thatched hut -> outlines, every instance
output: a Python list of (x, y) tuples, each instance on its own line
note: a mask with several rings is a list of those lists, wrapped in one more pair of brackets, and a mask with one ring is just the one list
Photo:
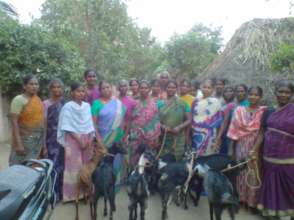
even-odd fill
[(226, 78), (234, 84), (239, 83), (245, 83), (249, 85), (260, 85), (270, 96), (269, 92), (272, 93), (272, 83), (278, 79), (283, 77), (283, 74), (280, 74), (271, 72), (269, 63), (271, 55), (276, 51), (281, 43), (289, 41), (294, 35), (294, 18), (285, 18), (281, 19), (257, 19), (244, 23), (235, 33), (226, 46), (224, 50), (204, 71), (199, 78)]

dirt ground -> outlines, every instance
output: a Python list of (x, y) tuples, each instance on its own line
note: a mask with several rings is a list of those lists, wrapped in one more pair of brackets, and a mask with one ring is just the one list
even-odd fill
[[(172, 203), (168, 208), (169, 220), (209, 220), (208, 204), (205, 197), (201, 197), (200, 203), (198, 207), (194, 207), (190, 202), (189, 205), (189, 209), (185, 211), (182, 207), (178, 207)], [(116, 200), (117, 210), (114, 216), (114, 220), (128, 220), (128, 199), (127, 194), (125, 188), (122, 188), (120, 192), (117, 195)], [(75, 220), (75, 207), (71, 202), (66, 204), (58, 204), (56, 208), (55, 208), (51, 217), (51, 220)], [(161, 206), (159, 196), (155, 195), (151, 196), (148, 202), (148, 208), (146, 214), (146, 220), (160, 220)], [(7, 167), (7, 161), (9, 153), (9, 146), (6, 144), (2, 144), (0, 147), (0, 169), (3, 169)], [(235, 218), (238, 220), (259, 220), (264, 219), (256, 215), (253, 215), (243, 209), (241, 209)], [(81, 202), (80, 205), (80, 220), (86, 220), (90, 219), (89, 210), (89, 206)], [(109, 219), (102, 216), (103, 200), (101, 199), (98, 205), (98, 220), (105, 219)], [(223, 215), (223, 220), (229, 220), (226, 210)]]

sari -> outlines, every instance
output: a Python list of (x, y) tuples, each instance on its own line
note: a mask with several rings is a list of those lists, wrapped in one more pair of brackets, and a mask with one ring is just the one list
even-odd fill
[(223, 115), (221, 109), (221, 105), (218, 99), (211, 97), (207, 97), (209, 98), (204, 98), (200, 100), (195, 100), (192, 105), (192, 148), (194, 148), (200, 156), (204, 155), (208, 155), (213, 153), (212, 144), (217, 135), (217, 129), (220, 127), (223, 120)]
[[(161, 123), (166, 126), (172, 128), (173, 128), (183, 123), (185, 120), (186, 113), (190, 113), (190, 108), (187, 103), (184, 102), (184, 101), (177, 97), (173, 97), (171, 102), (170, 104), (166, 104), (166, 100), (163, 105), (160, 109), (160, 115), (159, 113)], [(177, 162), (181, 161), (184, 154), (185, 148), (185, 129), (182, 129), (176, 136), (170, 133), (166, 134), (165, 142), (163, 144), (162, 156), (167, 155), (173, 155), (175, 158)]]
[(129, 147), (129, 163), (132, 168), (136, 166), (138, 162), (140, 155), (140, 151), (139, 147), (142, 143), (146, 145), (152, 150), (157, 150), (159, 138), (161, 131), (160, 125), (159, 114), (157, 103), (150, 98), (146, 100), (138, 100), (133, 112), (132, 117), (130, 133), (129, 142), (130, 140)]
[(58, 122), (57, 139), (58, 143), (64, 147), (64, 168), (62, 192), (63, 194), (63, 202), (75, 200), (76, 194), (77, 175), (83, 164), (86, 164), (92, 158), (94, 149), (93, 145), (88, 146), (86, 149), (82, 149), (79, 143), (72, 137), (71, 133), (78, 135), (83, 145), (91, 142), (94, 136), (95, 131), (92, 118), (90, 105), (88, 103), (84, 102), (80, 105), (74, 101), (70, 101), (63, 106), (60, 113)]
[(185, 95), (180, 97), (180, 99), (184, 101), (189, 107), (190, 109), (192, 106), (192, 104), (195, 99), (195, 97), (189, 94), (187, 94)]
[(122, 102), (125, 107), (126, 111), (124, 119), (124, 126), (128, 123), (130, 123), (132, 115), (133, 110), (136, 104), (136, 102), (132, 97), (128, 96), (122, 96), (124, 97), (120, 97), (120, 101)]
[(95, 86), (91, 89), (90, 89), (86, 87), (86, 89), (85, 102), (89, 103), (91, 106), (93, 102), (100, 97), (100, 93), (99, 88), (97, 85)]
[(262, 150), (263, 162), (263, 179), (258, 200), (258, 208), (264, 216), (273, 216), (277, 217), (288, 216), (294, 216), (294, 145), (293, 147), (294, 139), (294, 104), (290, 103), (282, 108), (271, 113), (264, 121), (265, 132), (264, 143)]
[[(99, 134), (103, 140), (105, 146), (109, 148), (115, 142), (120, 142), (123, 136), (124, 136), (124, 132), (122, 127), (124, 120), (126, 109), (122, 102), (116, 98), (112, 98), (108, 103), (104, 103), (99, 99), (95, 101), (92, 106), (92, 115), (97, 117), (98, 124), (94, 125), (97, 127)], [(120, 185), (122, 167), (123, 155), (117, 154), (114, 159), (113, 165), (114, 173), (116, 177), (116, 186)]]
[[(11, 105), (11, 113), (18, 114), (18, 122), (20, 137), (23, 145), (26, 151), (26, 155), (18, 155), (15, 151), (16, 142), (15, 137), (12, 137), (12, 149), (10, 154), (9, 163), (11, 165), (15, 164), (19, 164), (26, 160), (31, 159), (37, 159), (39, 156), (44, 143), (43, 144), (44, 134), (44, 109), (43, 104), (40, 98), (36, 95), (29, 99), (23, 96), (24, 95), (19, 95), (14, 98)], [(19, 110), (15, 110), (17, 105)]]
[[(261, 120), (266, 107), (264, 106), (259, 107), (253, 114), (249, 112), (246, 107), (240, 106), (235, 110), (227, 135), (228, 137), (236, 142), (235, 150), (236, 154), (236, 160), (239, 161), (249, 158), (249, 154), (253, 147), (258, 137), (259, 132), (261, 125)], [(246, 173), (248, 172), (248, 168), (244, 168), (237, 177), (237, 189), (240, 197), (240, 201), (246, 204), (250, 207), (256, 208), (257, 203), (257, 197), (258, 189), (254, 188), (250, 188), (246, 183)], [(258, 181), (253, 179), (252, 181), (256, 182)]]
[(46, 136), (46, 145), (48, 154), (48, 158), (53, 161), (54, 164), (54, 168), (57, 174), (56, 182), (54, 190), (57, 196), (58, 201), (62, 200), (62, 190), (63, 182), (64, 160), (64, 149), (57, 141), (57, 130), (59, 115), (62, 108), (64, 104), (64, 100), (63, 99), (59, 101), (54, 103), (55, 102), (48, 102), (44, 101), (45, 108), (47, 113), (46, 114), (47, 123)]

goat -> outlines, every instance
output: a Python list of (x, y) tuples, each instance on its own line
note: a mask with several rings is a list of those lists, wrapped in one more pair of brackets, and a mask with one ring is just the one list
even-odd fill
[(149, 195), (148, 184), (145, 175), (145, 167), (153, 161), (155, 161), (155, 158), (153, 154), (149, 151), (145, 151), (141, 156), (139, 160), (138, 165), (130, 175), (128, 179), (127, 186), (127, 190), (130, 202), (129, 207), (129, 220), (136, 220), (137, 218), (137, 209), (138, 203), (140, 206), (140, 218), (141, 220), (145, 220), (145, 211), (147, 207), (147, 199)]
[(209, 170), (205, 173), (204, 178), (204, 187), (206, 192), (208, 196), (210, 215), (210, 220), (213, 220), (213, 212), (215, 215), (216, 220), (221, 220), (221, 215), (224, 208), (228, 208), (229, 213), (231, 220), (234, 220), (235, 214), (237, 212), (238, 208), (238, 198), (235, 193), (234, 190), (233, 186), (230, 182), (228, 178), (220, 171), (213, 170)]
[(76, 208), (76, 220), (80, 219), (79, 218), (79, 207), (80, 191), (83, 190), (84, 192), (84, 197), (86, 204), (88, 200), (91, 196), (93, 191), (93, 187), (91, 179), (92, 174), (94, 171), (97, 165), (100, 161), (104, 154), (105, 154), (106, 150), (104, 146), (98, 146), (96, 142), (94, 142), (95, 146), (94, 150), (94, 154), (90, 161), (83, 165), (80, 170), (77, 177), (76, 192), (75, 206)]
[(113, 164), (114, 158), (116, 154), (126, 154), (126, 150), (121, 142), (115, 142), (108, 150), (108, 151), (102, 160), (99, 166), (98, 165), (92, 175), (92, 180), (94, 187), (94, 193), (90, 202), (90, 211), (92, 219), (95, 220), (97, 219), (97, 206), (99, 198), (102, 196), (104, 197), (104, 211), (103, 215), (107, 217), (107, 199), (109, 202), (110, 208), (110, 212), (109, 219), (112, 220), (113, 218), (113, 213), (116, 209), (115, 202), (115, 185), (116, 179), (113, 170)]

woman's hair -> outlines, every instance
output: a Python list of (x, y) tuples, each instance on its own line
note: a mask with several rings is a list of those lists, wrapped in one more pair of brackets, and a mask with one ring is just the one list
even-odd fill
[(224, 92), (227, 90), (233, 90), (233, 92), (235, 92), (235, 88), (232, 86), (227, 86), (224, 88)]
[(129, 86), (131, 86), (133, 82), (136, 82), (139, 86), (139, 81), (136, 79), (131, 79), (129, 82)]
[(159, 79), (152, 79), (150, 83), (152, 85), (150, 86), (154, 86), (157, 82), (157, 84), (161, 84), (160, 83)]
[(224, 85), (226, 85), (228, 80), (223, 78), (219, 78), (215, 80), (216, 84), (218, 82), (220, 82)]
[(76, 90), (81, 87), (81, 84), (79, 82), (75, 82), (71, 84), (70, 89), (71, 87), (71, 92), (72, 92)]
[(286, 87), (291, 90), (292, 93), (294, 93), (294, 86), (292, 82), (288, 80), (283, 79), (283, 80), (278, 81), (275, 86), (275, 90), (276, 92), (279, 88), (283, 87)]
[(96, 75), (97, 75), (97, 73), (95, 69), (87, 69), (86, 71), (85, 69), (84, 76), (85, 79), (88, 75), (88, 74), (92, 72)]
[(61, 79), (57, 78), (52, 79), (49, 83), (49, 89), (51, 89), (52, 88), (54, 84), (58, 84), (63, 88), (64, 88), (64, 84)]
[(118, 81), (117, 85), (118, 89), (120, 86), (125, 84), (128, 85), (128, 81), (124, 79), (122, 79)]
[(168, 85), (173, 84), (177, 87), (178, 87), (178, 83), (174, 80), (169, 80), (166, 85), (166, 89), (168, 86)]
[(191, 81), (190, 81), (187, 79), (183, 79), (180, 81), (180, 85), (182, 85), (186, 83), (188, 86), (189, 87), (191, 87)]
[(100, 81), (98, 85), (99, 89), (100, 92), (102, 89), (103, 84), (109, 84), (109, 85), (111, 84), (107, 81), (105, 80), (101, 80), (103, 81)]
[(32, 79), (37, 79), (37, 77), (36, 76), (32, 74), (29, 74), (25, 76), (22, 78), (22, 81), (23, 85), (27, 85)]
[(142, 80), (139, 82), (139, 86), (140, 88), (142, 84), (146, 84), (149, 88), (150, 86), (150, 82), (147, 80)]
[(253, 86), (249, 88), (248, 93), (249, 94), (254, 90), (256, 90), (259, 96), (262, 97), (263, 95), (263, 89), (261, 87), (257, 86)]
[(197, 80), (194, 80), (193, 84), (192, 84), (195, 89), (200, 89), (201, 82)]
[(203, 81), (202, 84), (202, 85), (207, 83), (211, 85), (213, 87), (215, 87), (215, 80), (211, 79), (207, 79)]
[(248, 87), (244, 84), (239, 84), (237, 85), (236, 85), (235, 89), (236, 91), (238, 87), (242, 87), (245, 91), (247, 93), (248, 91)]

